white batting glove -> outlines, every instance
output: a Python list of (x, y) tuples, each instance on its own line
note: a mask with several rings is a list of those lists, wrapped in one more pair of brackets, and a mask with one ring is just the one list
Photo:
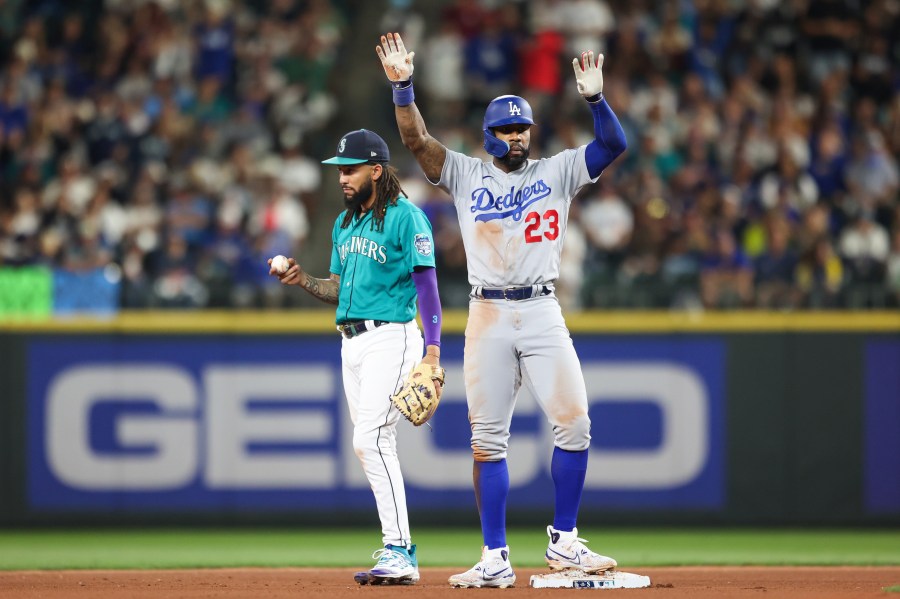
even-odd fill
[(598, 54), (596, 64), (594, 61), (594, 51), (582, 52), (581, 59), (577, 58), (573, 59), (573, 67), (575, 72), (577, 88), (580, 94), (585, 97), (589, 98), (603, 92), (603, 82), (602, 67), (604, 60), (604, 54)]
[(413, 62), (414, 52), (407, 52), (399, 33), (387, 33), (386, 36), (381, 36), (381, 45), (376, 47), (376, 51), (381, 61), (386, 74), (389, 80), (393, 83), (409, 81), (413, 73), (414, 67)]

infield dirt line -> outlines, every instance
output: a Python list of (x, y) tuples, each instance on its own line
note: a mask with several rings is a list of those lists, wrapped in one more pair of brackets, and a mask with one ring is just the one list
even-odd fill
[[(365, 596), (391, 597), (396, 596), (459, 597), (472, 593), (494, 593), (500, 590), (451, 589), (447, 584), (447, 577), (459, 570), (446, 568), (422, 568), (420, 583), (414, 586), (360, 587), (353, 582), (352, 575), (358, 569), (278, 568), (231, 568), (227, 569), (16, 571), (0, 571), (0, 599), (127, 598), (143, 599), (172, 598), (226, 598), (263, 597), (267, 599), (293, 599), (309, 597), (336, 599), (357, 598)], [(651, 588), (604, 591), (631, 596), (651, 596), (665, 599), (738, 597), (810, 599), (873, 598), (889, 599), (893, 596), (883, 589), (900, 584), (900, 566), (874, 567), (758, 567), (737, 567), (622, 568), (651, 577)], [(546, 569), (517, 569), (517, 586), (503, 590), (503, 596), (560, 597), (561, 589), (532, 589), (527, 585), (531, 574), (546, 573)]]

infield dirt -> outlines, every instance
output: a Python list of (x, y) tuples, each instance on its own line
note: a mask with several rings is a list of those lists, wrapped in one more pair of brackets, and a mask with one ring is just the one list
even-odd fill
[[(247, 569), (59, 571), (0, 571), (0, 599), (37, 599), (85, 598), (98, 599), (123, 598), (145, 599), (168, 598), (235, 598), (260, 597), (266, 599), (321, 597), (336, 599), (371, 597), (399, 597), (458, 598), (471, 593), (497, 593), (501, 590), (451, 589), (446, 580), (456, 569), (422, 568), (420, 583), (414, 586), (361, 587), (353, 582), (353, 569), (323, 569), (289, 568), (269, 569)], [(900, 566), (894, 567), (721, 567), (629, 568), (633, 572), (650, 576), (652, 587), (644, 589), (585, 590), (589, 593), (652, 597), (663, 599), (736, 597), (809, 599), (899, 597), (882, 589), (900, 584)], [(567, 589), (533, 589), (528, 586), (529, 577), (547, 570), (517, 569), (517, 587), (501, 591), (504, 597), (558, 597), (575, 591)]]

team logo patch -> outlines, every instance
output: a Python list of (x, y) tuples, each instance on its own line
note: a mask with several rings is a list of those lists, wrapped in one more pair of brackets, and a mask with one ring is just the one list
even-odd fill
[(346, 138), (342, 138), (339, 144), (338, 153), (342, 153), (345, 151), (346, 145)]
[(432, 245), (431, 240), (429, 236), (424, 234), (416, 234), (415, 237), (414, 244), (417, 252), (424, 256), (430, 256), (432, 253)]

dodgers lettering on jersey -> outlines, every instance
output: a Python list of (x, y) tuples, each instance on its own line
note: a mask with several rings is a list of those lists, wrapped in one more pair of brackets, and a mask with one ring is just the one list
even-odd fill
[(499, 218), (506, 218), (511, 216), (514, 220), (520, 220), (525, 209), (534, 203), (549, 196), (552, 191), (542, 179), (533, 184), (522, 189), (511, 187), (505, 195), (496, 197), (489, 187), (481, 187), (472, 192), (472, 204), (469, 210), (476, 214), (475, 221), (487, 221)]
[(488, 287), (524, 286), (540, 284), (552, 284), (559, 276), (560, 256), (565, 236), (570, 202), (580, 188), (595, 180), (590, 177), (585, 161), (585, 145), (541, 160), (530, 160), (515, 172), (505, 173), (491, 163), (448, 150), (440, 180), (435, 184), (446, 190), (453, 198), (466, 251), (469, 282), (473, 285)]
[(336, 314), (336, 323), (354, 320), (382, 320), (390, 322), (407, 322), (415, 318), (417, 294), (411, 274), (416, 266), (434, 267), (431, 225), (424, 213), (405, 198), (399, 198), (396, 205), (387, 207), (383, 231), (377, 231), (372, 225), (371, 210), (342, 230), (343, 212), (337, 217), (332, 232), (333, 247), (330, 272), (340, 276), (340, 289)]

